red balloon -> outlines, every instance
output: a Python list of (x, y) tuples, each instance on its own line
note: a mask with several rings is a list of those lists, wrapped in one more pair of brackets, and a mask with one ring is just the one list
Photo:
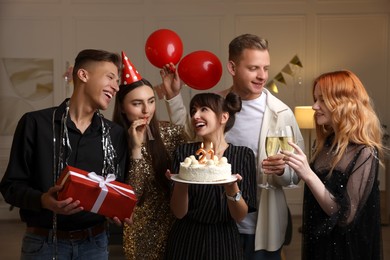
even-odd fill
[(183, 46), (182, 42), (180, 38), (174, 31), (167, 29), (161, 29), (152, 33), (148, 38), (145, 45), (145, 52), (148, 59), (155, 67), (161, 68), (165, 65), (171, 62), (176, 65), (180, 60), (183, 53)]
[(178, 72), (181, 79), (190, 87), (197, 90), (205, 90), (211, 88), (216, 85), (219, 81), (222, 75), (222, 66), (220, 61), (217, 56), (210, 52), (200, 50), (202, 51), (196, 51), (189, 54), (184, 57), (179, 64), (178, 68)]

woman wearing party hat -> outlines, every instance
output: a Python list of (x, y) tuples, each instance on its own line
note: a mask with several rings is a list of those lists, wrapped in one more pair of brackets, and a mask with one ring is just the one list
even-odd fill
[(128, 141), (130, 157), (130, 162), (127, 182), (133, 186), (138, 198), (138, 203), (133, 214), (133, 224), (124, 226), (123, 243), (126, 259), (159, 259), (163, 257), (166, 245), (167, 236), (174, 220), (169, 206), (170, 192), (170, 182), (165, 176), (165, 171), (171, 167), (171, 156), (176, 146), (185, 141), (184, 131), (181, 126), (176, 126), (167, 122), (158, 121), (155, 114), (155, 103), (156, 99), (151, 83), (141, 76), (123, 51), (122, 60), (123, 65), (121, 85), (116, 97), (113, 120), (128, 130)]

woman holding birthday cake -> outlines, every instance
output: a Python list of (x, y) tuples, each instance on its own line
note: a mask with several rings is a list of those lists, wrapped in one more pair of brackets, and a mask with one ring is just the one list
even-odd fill
[(241, 100), (235, 93), (227, 94), (226, 99), (219, 95), (211, 93), (202, 93), (194, 96), (190, 103), (190, 113), (192, 123), (198, 137), (202, 137), (202, 142), (183, 144), (176, 149), (173, 164), (172, 173), (179, 173), (180, 164), (186, 161), (187, 156), (200, 163), (212, 160), (218, 161), (212, 157), (220, 158), (225, 157), (231, 166), (232, 176), (225, 181), (193, 182), (182, 180), (176, 175), (171, 175), (174, 182), (171, 200), (171, 209), (177, 218), (171, 230), (169, 235), (165, 258), (170, 260), (179, 259), (243, 259), (242, 248), (240, 244), (240, 238), (236, 223), (244, 218), (248, 212), (255, 211), (256, 193), (255, 158), (253, 152), (248, 147), (234, 146), (226, 142), (224, 134), (234, 125), (234, 114), (241, 109)]

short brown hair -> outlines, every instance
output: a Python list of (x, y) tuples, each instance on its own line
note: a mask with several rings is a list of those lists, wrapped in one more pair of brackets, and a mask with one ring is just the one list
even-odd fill
[(239, 36), (238, 36), (231, 41), (229, 45), (229, 60), (236, 62), (238, 62), (241, 55), (244, 50), (247, 49), (268, 50), (268, 41), (265, 39), (255, 35), (251, 34), (243, 34)]
[(73, 75), (72, 75), (74, 80), (77, 79), (77, 71), (81, 68), (85, 66), (90, 62), (100, 62), (104, 61), (113, 63), (118, 69), (118, 73), (121, 66), (121, 60), (120, 56), (116, 53), (109, 52), (104, 50), (89, 49), (85, 49), (85, 50), (80, 51), (76, 58), (75, 59), (73, 71)]

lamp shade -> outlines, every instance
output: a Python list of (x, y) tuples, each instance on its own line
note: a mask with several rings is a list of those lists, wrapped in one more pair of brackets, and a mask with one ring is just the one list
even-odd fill
[(314, 119), (314, 111), (311, 106), (296, 106), (294, 110), (294, 114), (300, 129), (313, 129), (315, 128)]

